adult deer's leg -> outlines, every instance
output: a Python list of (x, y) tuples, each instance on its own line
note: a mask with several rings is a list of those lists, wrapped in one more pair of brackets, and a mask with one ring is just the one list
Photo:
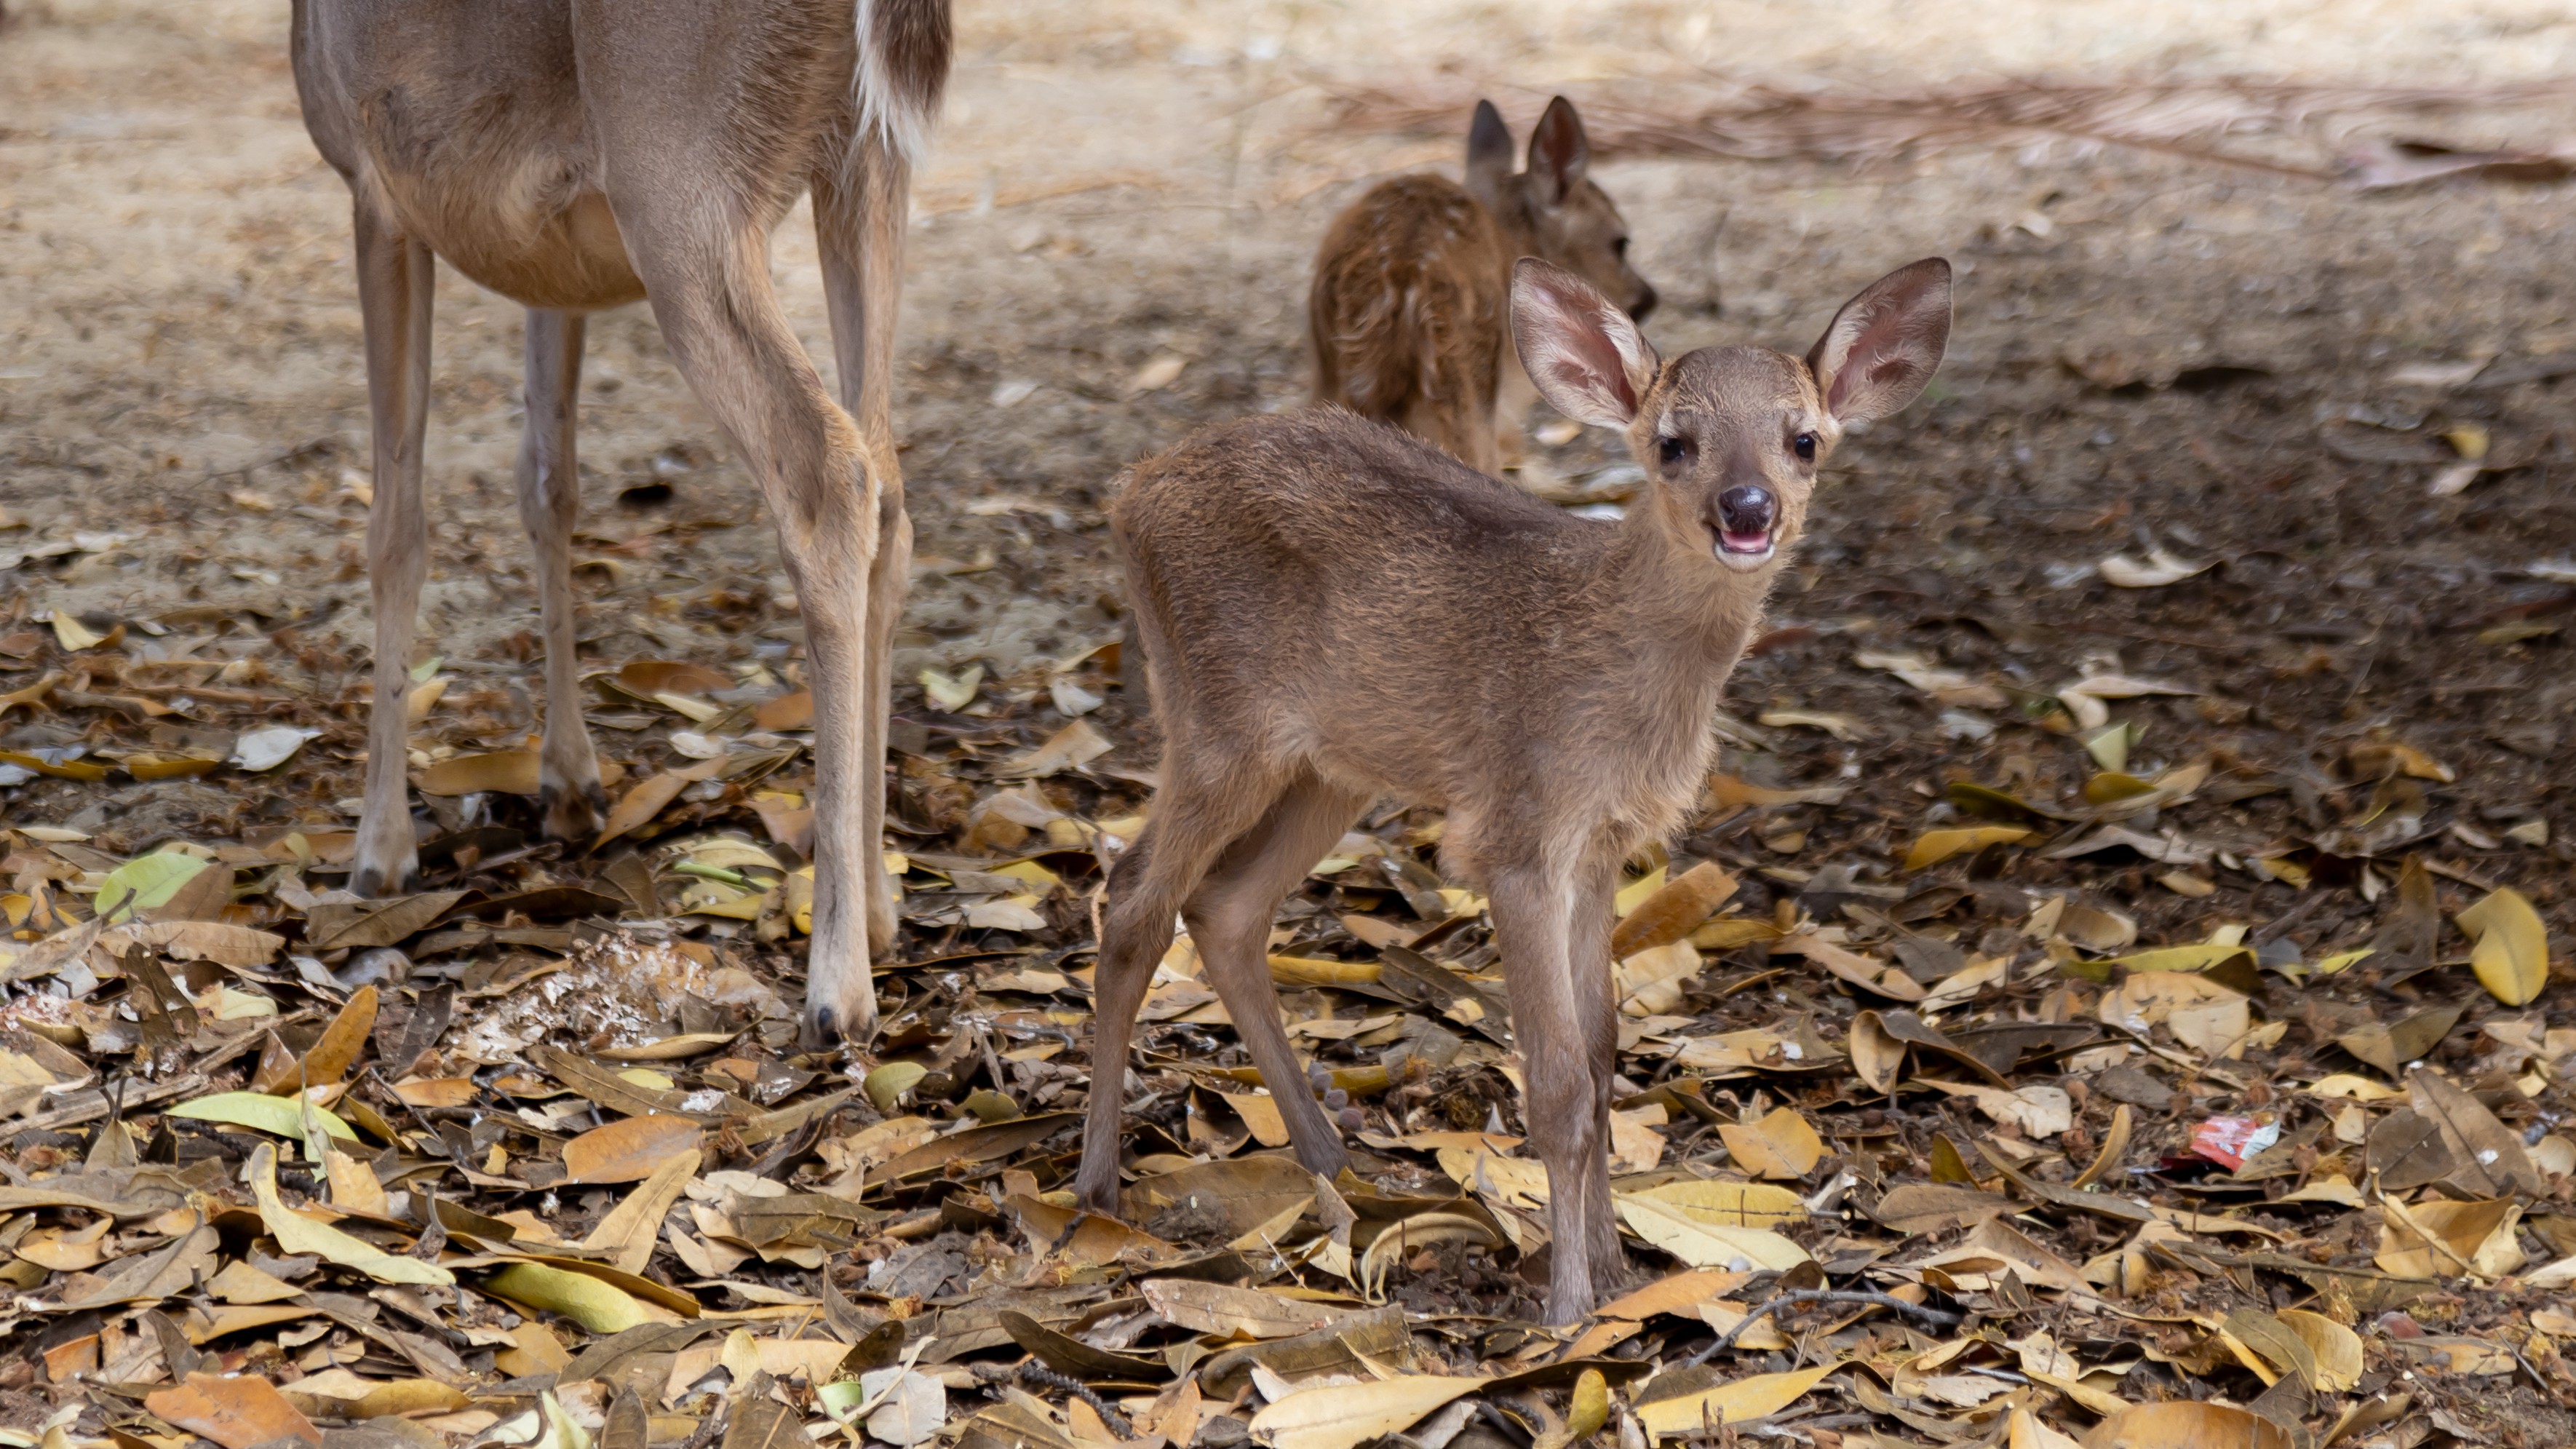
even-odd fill
[(579, 489), (575, 441), (585, 318), (579, 313), (532, 309), (526, 314), (525, 365), (526, 420), (516, 479), (520, 512), (536, 552), (545, 650), (546, 717), (541, 757), (540, 807), (545, 835), (556, 840), (586, 840), (598, 830), (607, 808), (596, 757), (583, 719), (577, 653), (576, 605), (571, 583), (571, 535), (578, 519)]
[(1548, 1170), (1552, 1264), (1546, 1307), (1550, 1322), (1569, 1323), (1589, 1312), (1594, 1302), (1593, 1246), (1599, 1234), (1593, 1218), (1608, 1209), (1605, 1132), (1594, 1082), (1594, 1020), (1573, 978), (1571, 919), (1583, 874), (1579, 860), (1551, 859), (1543, 847), (1482, 853), (1497, 864), (1490, 871), (1491, 908), (1504, 963), (1512, 1026), (1522, 1059), (1530, 1136)]
[(890, 422), (893, 340), (901, 280), (903, 231), (907, 220), (909, 168), (871, 132), (857, 141), (848, 168), (817, 172), (812, 185), (823, 280), (831, 316), (842, 405), (857, 422), (878, 481), (877, 546), (868, 583), (858, 791), (858, 836), (871, 855), (865, 898), (867, 937), (872, 954), (891, 951), (896, 929), (894, 882), (874, 860), (883, 831), (885, 737), (891, 702), (893, 639), (908, 586), (913, 536)]
[(1219, 994), (1286, 1121), (1299, 1160), (1312, 1171), (1333, 1175), (1348, 1163), (1340, 1132), (1313, 1098), (1282, 1023), (1267, 960), (1267, 938), (1280, 901), (1333, 846), (1367, 807), (1368, 798), (1309, 776), (1290, 786), (1255, 827), (1229, 845), (1182, 911), (1206, 975)]
[(405, 234), (395, 220), (362, 197), (354, 204), (354, 248), (367, 365), (373, 460), (373, 493), (367, 533), (374, 630), (373, 689), (363, 810), (350, 888), (366, 896), (406, 891), (417, 876), (416, 840), (409, 808), (407, 717), (410, 660), (419, 598), (426, 571), (427, 540), (422, 485), (435, 260), (428, 247)]
[(1279, 780), (1257, 776), (1252, 770), (1198, 769), (1177, 737), (1167, 744), (1154, 816), (1113, 870), (1102, 914), (1102, 936), (1097, 964), (1090, 1093), (1076, 1194), (1087, 1209), (1108, 1214), (1117, 1211), (1119, 1143), (1127, 1058), (1137, 1014), (1158, 962), (1172, 941), (1176, 916), (1230, 845), (1257, 825), (1282, 793)]
[[(699, 182), (724, 173), (725, 154), (713, 147), (702, 157), (682, 147), (636, 161), (634, 190), (610, 195), (621, 232), (680, 372), (738, 445), (779, 527), (783, 556), (799, 594), (815, 720), (815, 895), (807, 974), (806, 1035), (814, 1043), (873, 1034), (876, 1014), (864, 920), (866, 894), (882, 869), (877, 842), (863, 836), (860, 796), (881, 786), (864, 765), (864, 646), (870, 566), (878, 551), (879, 470), (851, 420), (832, 400), (781, 312), (770, 282), (765, 238), (751, 210)], [(621, 173), (619, 151), (611, 145), (610, 176)]]

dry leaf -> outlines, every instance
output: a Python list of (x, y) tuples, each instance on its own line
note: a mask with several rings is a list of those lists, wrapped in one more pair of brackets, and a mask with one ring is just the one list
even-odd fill
[(1730, 899), (1739, 887), (1735, 877), (1713, 862), (1701, 862), (1679, 876), (1668, 880), (1620, 920), (1613, 934), (1612, 958), (1618, 960), (1686, 938)]
[(265, 1225), (287, 1254), (312, 1253), (343, 1267), (350, 1267), (382, 1282), (445, 1287), (456, 1282), (446, 1268), (413, 1257), (389, 1255), (360, 1239), (287, 1208), (280, 1198), (275, 1180), (275, 1148), (263, 1142), (244, 1169)]
[(1086, 720), (1078, 718), (1057, 731), (1037, 747), (995, 767), (992, 773), (999, 779), (1028, 779), (1049, 776), (1081, 767), (1113, 749), (1112, 743)]
[(1350, 1449), (1369, 1440), (1401, 1432), (1444, 1404), (1484, 1386), (1485, 1378), (1400, 1375), (1374, 1382), (1314, 1388), (1291, 1393), (1255, 1413), (1249, 1425), (1253, 1435), (1275, 1449)]
[(1721, 1123), (1717, 1129), (1731, 1156), (1740, 1168), (1762, 1178), (1794, 1179), (1804, 1177), (1822, 1157), (1825, 1144), (1799, 1112), (1784, 1105), (1752, 1124)]
[(2084, 1449), (2292, 1449), (2291, 1437), (2280, 1426), (2243, 1408), (2213, 1403), (2176, 1400), (2135, 1406), (2096, 1425), (2083, 1439)]
[(1791, 1268), (1809, 1260), (1809, 1254), (1789, 1238), (1769, 1229), (1733, 1226), (1685, 1205), (1641, 1193), (1614, 1194), (1618, 1214), (1639, 1236), (1694, 1268), (1722, 1268), (1736, 1271)]
[(1638, 1404), (1635, 1413), (1644, 1429), (1657, 1439), (1701, 1434), (1707, 1425), (1733, 1423), (1768, 1417), (1791, 1405), (1840, 1366), (1830, 1364), (1792, 1372), (1752, 1375), (1706, 1388)]
[(324, 1436), (267, 1378), (249, 1374), (231, 1376), (193, 1372), (182, 1385), (154, 1391), (145, 1398), (145, 1407), (155, 1416), (230, 1449), (248, 1449), (280, 1439), (295, 1438), (320, 1446)]
[(488, 792), (533, 796), (540, 792), (540, 760), (537, 751), (514, 750), (457, 756), (435, 762), (415, 779), (415, 787), (425, 794), (449, 797)]
[(1975, 851), (1990, 845), (2026, 843), (2037, 838), (2040, 832), (2028, 828), (1996, 825), (1962, 828), (1933, 829), (1923, 832), (1909, 850), (1902, 868), (1909, 872), (1923, 869), (1958, 855)]
[(652, 1176), (676, 1156), (698, 1149), (703, 1130), (691, 1119), (674, 1115), (649, 1114), (620, 1119), (581, 1134), (563, 1145), (562, 1160), (569, 1183), (608, 1184), (641, 1181)]
[(2548, 949), (2546, 928), (2527, 898), (2508, 888), (2500, 888), (2458, 914), (2455, 922), (2473, 940), (2472, 967), (2479, 981), (2500, 1001), (2510, 1006), (2522, 1006), (2538, 998), (2548, 976)]

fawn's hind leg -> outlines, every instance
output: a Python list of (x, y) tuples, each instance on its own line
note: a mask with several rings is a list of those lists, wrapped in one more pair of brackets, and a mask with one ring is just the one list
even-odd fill
[(1182, 911), (1210, 982), (1216, 988), (1287, 1124), (1298, 1158), (1309, 1170), (1331, 1176), (1348, 1163), (1339, 1129), (1318, 1105), (1300, 1069), (1281, 1020), (1267, 960), (1267, 936), (1280, 902), (1365, 810), (1370, 797), (1307, 775), (1288, 788), (1257, 825), (1230, 845)]
[(1118, 1208), (1119, 1148), (1127, 1056), (1139, 1010), (1155, 969), (1171, 941), (1177, 916), (1231, 843), (1258, 824), (1283, 793), (1275, 782), (1234, 773), (1194, 771), (1181, 748), (1167, 748), (1163, 766), (1165, 781), (1148, 824), (1111, 873), (1104, 910), (1096, 976), (1091, 1086), (1076, 1193), (1085, 1209), (1112, 1215)]

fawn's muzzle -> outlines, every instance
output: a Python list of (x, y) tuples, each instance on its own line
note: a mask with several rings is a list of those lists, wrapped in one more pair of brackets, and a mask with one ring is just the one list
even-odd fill
[(1736, 558), (1764, 558), (1773, 547), (1772, 533), (1778, 518), (1777, 500), (1769, 489), (1745, 484), (1725, 491), (1718, 497), (1718, 553)]
[(1638, 296), (1626, 309), (1633, 322), (1642, 323), (1658, 305), (1659, 295), (1652, 285), (1641, 282)]

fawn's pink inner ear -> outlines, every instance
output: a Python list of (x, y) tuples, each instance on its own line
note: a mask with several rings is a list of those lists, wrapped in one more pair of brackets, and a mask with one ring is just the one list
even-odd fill
[(1623, 411), (1633, 414), (1636, 402), (1619, 350), (1600, 324), (1593, 309), (1571, 299), (1555, 298), (1555, 327), (1560, 347), (1551, 367), (1569, 386), (1616, 401)]

